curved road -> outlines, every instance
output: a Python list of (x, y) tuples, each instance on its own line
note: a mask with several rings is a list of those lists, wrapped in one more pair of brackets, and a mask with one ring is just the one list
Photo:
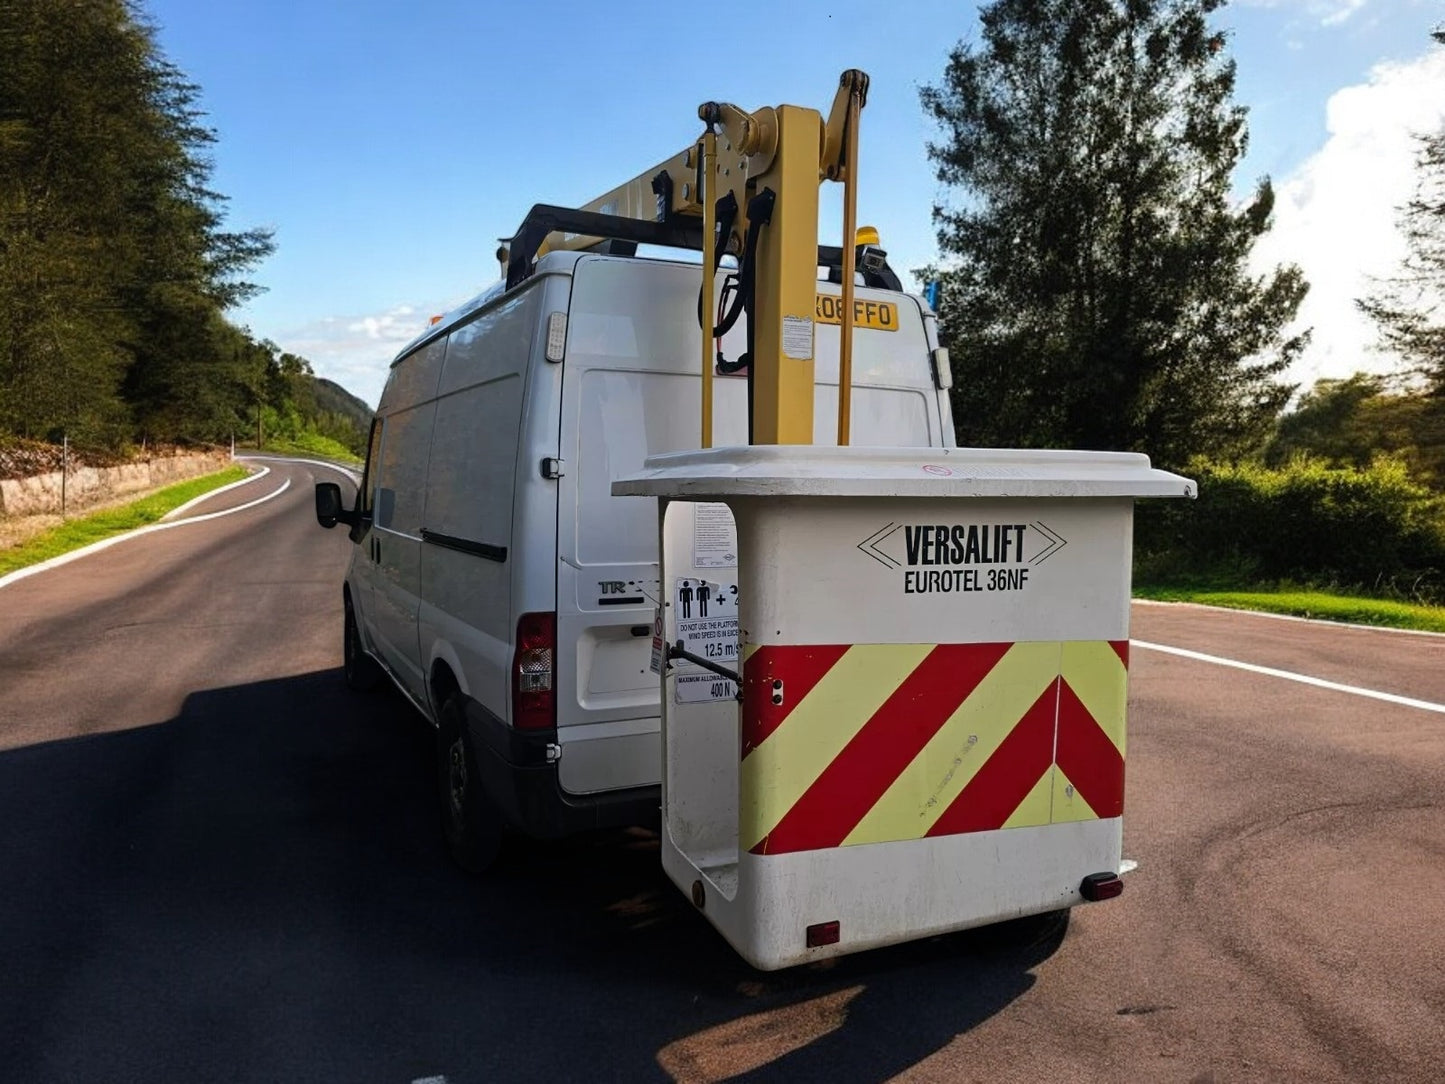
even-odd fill
[[(145, 535), (0, 588), (0, 1071), (14, 1081), (158, 1081), (820, 1080), (1432, 1080), (1445, 1054), (1445, 638), (1326, 627), (1188, 607), (1135, 606), (1125, 852), (1141, 863), (1121, 901), (1076, 911), (1067, 935), (1011, 946), (982, 931), (765, 976), (745, 967), (660, 874), (655, 838), (641, 831), (518, 851), (498, 876), (474, 881), (452, 870), (438, 841), (428, 736), (396, 694), (354, 698), (339, 679), (340, 588), (348, 543), (313, 523), (310, 485), (332, 470), (271, 461), (272, 474), (192, 508), (193, 515), (241, 505), (291, 480), (284, 494), (242, 512)], [(1438, 712), (1144, 647), (1169, 646), (1441, 706)]]

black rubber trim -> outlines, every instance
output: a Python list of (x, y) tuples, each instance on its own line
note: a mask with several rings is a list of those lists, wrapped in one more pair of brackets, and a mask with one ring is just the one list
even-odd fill
[[(549, 234), (556, 232), (569, 233), (605, 240), (702, 251), (703, 241), (700, 217), (672, 214), (664, 221), (650, 221), (537, 203), (532, 207), (509, 242), (507, 289), (511, 290), (532, 276), (535, 266), (537, 250)], [(877, 273), (858, 268), (867, 287), (902, 291), (901, 281), (886, 263)], [(831, 269), (842, 269), (842, 247), (819, 245), (818, 264)]]
[(537, 250), (550, 232), (565, 232), (608, 240), (616, 240), (670, 247), (701, 249), (701, 221), (677, 217), (665, 222), (649, 221), (543, 204), (533, 205), (509, 244), (507, 288), (512, 289), (530, 277), (534, 269)]
[(535, 838), (555, 838), (602, 829), (632, 826), (659, 827), (660, 787), (654, 786), (623, 789), (590, 795), (571, 795), (561, 787), (556, 763), (547, 762), (547, 747), (557, 742), (557, 730), (516, 731), (477, 702), (467, 697), (464, 702), (468, 732), (486, 791), (513, 827)]
[(477, 556), (503, 564), (507, 560), (508, 552), (507, 547), (472, 541), (436, 532), (422, 527), (421, 536), (423, 541), (441, 547)]

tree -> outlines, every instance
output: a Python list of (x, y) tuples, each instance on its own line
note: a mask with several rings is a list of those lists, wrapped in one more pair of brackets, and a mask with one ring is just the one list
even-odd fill
[(1382, 283), (1377, 291), (1357, 305), (1375, 321), (1383, 346), (1401, 356), (1409, 373), (1423, 377), (1435, 396), (1445, 396), (1445, 124), (1436, 132), (1419, 137), (1420, 150), (1416, 160), (1417, 182), (1413, 198), (1401, 209), (1400, 227), (1406, 243), (1406, 255), (1399, 275)]
[(1295, 409), (1281, 417), (1263, 456), (1267, 466), (1282, 466), (1301, 454), (1320, 459), (1333, 467), (1366, 467), (1383, 455), (1403, 461), (1416, 481), (1438, 486), (1445, 477), (1445, 433), (1428, 397), (1417, 389), (1396, 386), (1400, 381), (1373, 374), (1357, 373), (1346, 379), (1321, 379), (1301, 397)]
[(134, 320), (118, 301), (116, 286), (136, 263), (127, 243), (134, 231), (127, 227), (126, 193), (139, 161), (132, 154), (139, 122), (144, 43), (129, 25), (121, 3), (48, 4), (40, 0), (8, 0), (0, 14), (5, 33), (0, 34), (0, 425), (27, 436), (42, 436), (62, 426), (89, 436), (105, 436), (125, 418), (115, 394), (129, 357), (123, 343), (134, 333)]
[(954, 410), (962, 443), (1144, 450), (1166, 464), (1182, 465), (1193, 453), (1227, 454), (1259, 446), (1293, 389), (1277, 380), (1308, 339), (1283, 333), (1308, 288), (1295, 266), (1256, 278), (1246, 269), (1251, 247), (1269, 227), (1274, 192), (1265, 178), (1242, 209), (1231, 206), (1230, 177), (1246, 146), (1245, 109), (1232, 103), (1235, 68), (1207, 17), (1223, 0), (996, 0), (981, 11), (982, 42), (955, 47), (941, 84), (923, 89), (922, 102), (945, 136), (928, 148), (940, 181), (965, 190), (961, 208), (934, 208), (947, 267), (927, 272), (941, 282), (939, 313), (954, 365)]
[(74, 436), (114, 443), (136, 433), (165, 438), (214, 436), (229, 431), (232, 379), (216, 329), (225, 309), (254, 291), (240, 276), (273, 248), (267, 232), (223, 230), (222, 197), (206, 188), (211, 168), (206, 153), (215, 136), (201, 123), (196, 88), (163, 58), (132, 0), (0, 0), (0, 429), (43, 438), (62, 426)]
[(197, 104), (198, 89), (177, 69), (156, 55), (150, 70), (149, 100), (154, 124), (150, 171), (137, 192), (137, 208), (149, 227), (141, 242), (144, 272), (126, 284), (125, 301), (138, 316), (139, 328), (123, 390), (141, 433), (215, 439), (228, 432), (235, 412), (244, 409), (243, 403), (224, 394), (236, 384), (231, 352), (219, 348), (214, 321), (229, 307), (254, 296), (260, 289), (240, 276), (275, 250), (268, 230), (227, 231), (222, 228), (224, 197), (208, 188), (211, 166), (207, 151), (217, 137), (202, 124)]

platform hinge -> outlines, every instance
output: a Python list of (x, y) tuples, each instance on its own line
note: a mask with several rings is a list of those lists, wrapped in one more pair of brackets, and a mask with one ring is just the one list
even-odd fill
[(545, 747), (545, 759), (548, 764), (555, 763), (560, 760), (562, 753), (562, 747), (556, 743), (548, 743)]

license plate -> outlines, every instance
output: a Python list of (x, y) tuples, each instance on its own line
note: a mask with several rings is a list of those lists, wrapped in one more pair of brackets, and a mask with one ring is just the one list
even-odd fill
[[(890, 302), (867, 301), (854, 299), (854, 327), (896, 332), (899, 328), (899, 316), (897, 304)], [(815, 318), (818, 323), (840, 325), (843, 310), (841, 297), (835, 295), (815, 294)]]

